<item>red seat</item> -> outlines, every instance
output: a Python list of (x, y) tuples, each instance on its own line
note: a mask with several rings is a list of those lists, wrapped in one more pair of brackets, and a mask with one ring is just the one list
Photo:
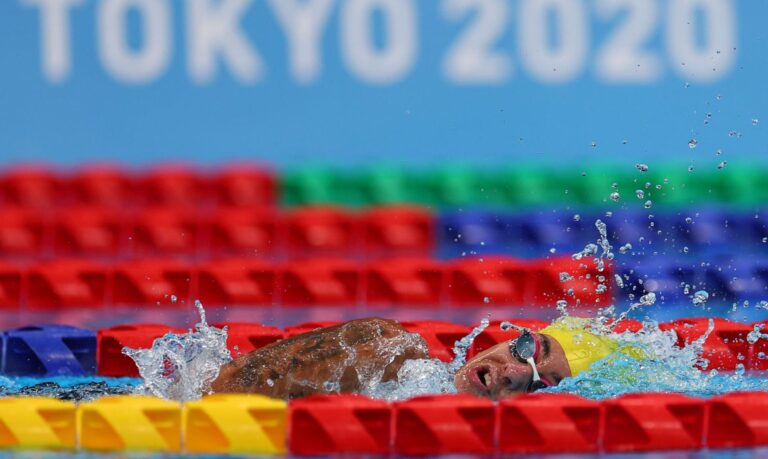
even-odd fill
[(503, 454), (597, 453), (600, 438), (601, 414), (600, 403), (569, 394), (526, 394), (499, 402), (499, 426), (498, 451)]
[[(514, 329), (506, 330), (501, 330), (500, 325), (502, 321), (495, 320), (491, 322), (487, 328), (474, 339), (467, 356), (472, 357), (500, 343), (512, 340), (518, 337), (520, 333)], [(533, 319), (514, 319), (509, 321), (516, 326), (527, 328), (534, 331), (540, 330), (550, 324), (544, 321)]]
[(66, 307), (89, 308), (100, 308), (105, 305), (106, 297), (108, 274), (106, 267), (96, 262), (76, 259), (69, 260), (64, 259), (33, 265), (29, 270), (29, 275), (26, 305), (34, 309), (42, 309)]
[[(747, 340), (747, 336), (752, 329), (749, 325), (732, 322), (725, 319), (715, 318), (714, 322), (715, 328), (705, 341), (702, 357), (710, 360), (707, 369), (734, 370), (738, 364), (742, 364), (746, 367), (751, 354), (752, 347)], [(677, 346), (684, 347), (704, 335), (708, 329), (709, 319), (705, 318), (695, 318), (691, 319), (683, 319), (659, 325), (661, 330), (674, 330), (678, 337)]]
[(484, 257), (457, 260), (449, 268), (449, 302), (456, 306), (476, 306), (519, 305), (523, 304), (526, 278), (526, 266), (524, 262), (513, 258), (503, 257)]
[(471, 331), (471, 327), (440, 321), (405, 321), (400, 323), (410, 332), (417, 333), (423, 337), (427, 344), (430, 357), (449, 362), (453, 360), (455, 356), (453, 350), (456, 341), (464, 337)]
[(360, 267), (358, 263), (343, 260), (331, 259), (310, 259), (312, 260), (298, 261), (289, 263), (283, 267), (279, 282), (282, 304), (286, 306), (309, 306), (324, 305), (353, 306), (357, 304), (360, 296)]
[(132, 174), (126, 171), (122, 170), (120, 166), (103, 165), (89, 167), (79, 170), (70, 178), (68, 186), (72, 189), (74, 204), (88, 206), (101, 206), (122, 209), (134, 203), (138, 200), (135, 180)]
[(289, 427), (290, 431), (288, 449), (294, 455), (332, 455), (349, 453), (384, 455), (390, 452), (391, 434), (391, 409), (388, 403), (378, 400), (373, 400), (355, 395), (320, 395), (294, 400), (289, 404)]
[(697, 450), (703, 446), (703, 436), (705, 405), (704, 400), (678, 394), (662, 393), (645, 393), (628, 395), (604, 401), (603, 405), (605, 410), (604, 432), (602, 437), (604, 452), (628, 452), (674, 450), (686, 449)]
[(136, 349), (146, 349), (151, 347), (155, 339), (169, 333), (185, 333), (183, 329), (156, 324), (132, 324), (97, 330), (97, 371), (100, 376), (121, 377), (135, 377), (139, 376), (138, 370), (133, 361), (121, 351), (125, 347)]
[(107, 210), (103, 208), (87, 208), (79, 207), (58, 212), (54, 224), (54, 248), (57, 254), (74, 255), (115, 256), (121, 252), (126, 238), (124, 220), (119, 210)]
[(296, 209), (285, 216), (286, 246), (288, 253), (294, 256), (322, 255), (341, 256), (357, 254), (360, 246), (359, 227), (359, 219), (346, 210), (330, 206), (326, 207), (311, 207)]
[(37, 208), (46, 207), (53, 207), (67, 202), (67, 188), (58, 174), (47, 167), (34, 166), (20, 166), (6, 171), (0, 178), (0, 203)]
[(276, 274), (275, 264), (252, 259), (228, 259), (204, 263), (198, 267), (198, 298), (207, 306), (254, 305), (271, 306), (275, 301)]
[(112, 303), (116, 306), (164, 306), (187, 307), (189, 301), (195, 296), (192, 288), (193, 270), (188, 264), (162, 259), (150, 259), (137, 261), (124, 262), (116, 266), (114, 270), (111, 291)]
[(198, 171), (188, 166), (179, 164), (168, 164), (159, 166), (141, 173), (137, 177), (137, 182), (143, 201), (146, 205), (191, 206), (199, 206), (210, 202), (210, 193), (209, 184), (205, 177)]
[(494, 404), (489, 400), (461, 394), (419, 397), (394, 404), (394, 453), (401, 455), (430, 455), (459, 453), (478, 454), (492, 454), (495, 449), (496, 418)]
[(379, 253), (390, 255), (394, 254), (427, 255), (434, 249), (435, 231), (435, 218), (430, 211), (424, 208), (412, 206), (374, 207), (362, 216), (363, 236), (363, 244), (366, 254), (375, 254)]
[(273, 209), (262, 208), (224, 208), (218, 209), (205, 219), (206, 232), (209, 236), (207, 247), (209, 252), (215, 256), (229, 255), (267, 257), (275, 255), (281, 247), (282, 243), (283, 231), (279, 217)]
[(18, 309), (22, 302), (22, 296), (25, 289), (25, 283), (27, 279), (26, 273), (26, 269), (21, 268), (18, 264), (10, 263), (0, 262), (0, 309)]
[(365, 294), (365, 303), (369, 305), (418, 305), (438, 307), (444, 302), (444, 294), (447, 286), (444, 265), (437, 260), (418, 258), (396, 258), (370, 263), (364, 268)]
[(227, 347), (234, 358), (248, 353), (254, 350), (261, 348), (284, 338), (285, 334), (279, 329), (275, 327), (258, 324), (248, 323), (214, 323), (213, 326), (219, 328), (227, 327)]
[(0, 207), (0, 253), (6, 256), (43, 256), (50, 247), (49, 242), (49, 230), (50, 226), (39, 211), (12, 207)]
[(217, 204), (230, 206), (271, 206), (275, 204), (277, 195), (275, 175), (272, 171), (250, 165), (231, 165), (217, 173), (211, 179), (213, 191)]
[(128, 236), (132, 244), (133, 253), (139, 255), (184, 255), (192, 257), (196, 256), (200, 247), (199, 231), (200, 227), (197, 216), (193, 211), (171, 207), (161, 207), (143, 209), (134, 216), (134, 223), (129, 230)]

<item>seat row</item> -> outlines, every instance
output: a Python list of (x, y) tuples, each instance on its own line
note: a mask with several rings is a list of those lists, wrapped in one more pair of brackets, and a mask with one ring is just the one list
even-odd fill
[[(0, 263), (0, 309), (12, 310), (62, 308), (151, 307), (188, 308), (193, 300), (200, 300), (207, 306), (349, 306), (426, 306), (475, 307), (552, 305), (556, 300), (567, 298), (570, 303), (592, 306), (611, 302), (611, 292), (607, 282), (612, 276), (610, 266), (600, 273), (592, 262), (573, 261), (570, 257), (534, 260), (523, 260), (505, 257), (486, 257), (441, 261), (424, 258), (396, 258), (370, 262), (318, 258), (280, 263), (249, 259), (226, 259), (194, 264), (168, 259), (146, 259), (110, 264), (89, 260), (67, 259), (35, 263), (28, 266)], [(562, 280), (560, 274), (565, 272), (573, 278)]]
[[(137, 377), (138, 371), (133, 361), (121, 352), (124, 347), (139, 349), (150, 348), (154, 340), (168, 333), (185, 333), (184, 329), (156, 324), (129, 324), (92, 331), (66, 325), (51, 325), (29, 326), (5, 331), (2, 335), (0, 374), (23, 376), (97, 375), (115, 377)], [(756, 328), (760, 334), (768, 321), (747, 324), (714, 318), (715, 329), (705, 340), (703, 357), (708, 360), (707, 369), (732, 371), (741, 365), (747, 370), (768, 371), (768, 339), (749, 339)], [(281, 340), (322, 327), (333, 326), (339, 322), (309, 322), (282, 329), (255, 323), (219, 323), (211, 325), (218, 327), (226, 326), (228, 331), (227, 346), (233, 356), (244, 354)], [(452, 360), (454, 343), (470, 333), (471, 327), (454, 323), (430, 320), (426, 321), (405, 321), (401, 323), (409, 332), (421, 334), (427, 344), (431, 357), (447, 362)], [(672, 320), (658, 325), (661, 330), (673, 330), (677, 337), (677, 345), (682, 348), (704, 335), (708, 329), (709, 319), (693, 319)], [(497, 344), (516, 338), (518, 332), (502, 330), (498, 322), (494, 322), (475, 339), (467, 354), (471, 357)], [(615, 332), (636, 332), (642, 329), (642, 323), (631, 320), (625, 320), (616, 325)], [(549, 324), (543, 321), (530, 319), (513, 321), (516, 325), (533, 330), (540, 330)]]
[(435, 217), (425, 208), (402, 206), (372, 208), (358, 213), (337, 208), (304, 208), (284, 213), (262, 207), (221, 207), (213, 209), (166, 207), (151, 207), (128, 211), (97, 207), (81, 207), (59, 210), (48, 214), (28, 209), (0, 207), (0, 253), (10, 257), (47, 257), (69, 255), (109, 258), (165, 254), (201, 258), (225, 255), (280, 258), (313, 255), (326, 255), (360, 257), (402, 254), (430, 254), (435, 246)]
[(107, 166), (86, 167), (70, 172), (57, 171), (50, 168), (35, 166), (13, 168), (0, 172), (0, 205), (15, 205), (39, 208), (66, 207), (74, 205), (98, 205), (122, 208), (152, 204), (183, 205), (275, 205), (279, 196), (278, 183), (274, 172), (262, 167), (251, 165), (233, 165), (209, 171), (195, 170), (186, 166), (163, 166), (144, 171), (132, 171), (126, 168)]
[(753, 210), (740, 212), (709, 207), (687, 211), (618, 210), (607, 215), (592, 212), (562, 211), (547, 209), (531, 212), (480, 211), (443, 212), (439, 217), (437, 246), (441, 252), (449, 255), (464, 252), (487, 253), (512, 253), (518, 256), (540, 254), (552, 248), (558, 251), (577, 251), (598, 237), (595, 222), (599, 219), (607, 225), (607, 235), (616, 249), (628, 243), (632, 253), (661, 252), (679, 255), (689, 253), (709, 253), (747, 247), (751, 250), (768, 252), (768, 214)]
[(704, 202), (721, 202), (748, 206), (762, 205), (768, 198), (768, 175), (764, 166), (756, 165), (689, 172), (687, 165), (668, 164), (642, 172), (632, 167), (603, 167), (586, 170), (518, 165), (485, 170), (459, 167), (414, 171), (382, 167), (365, 170), (314, 169), (310, 168), (292, 170), (279, 175), (258, 165), (232, 164), (210, 172), (183, 165), (165, 165), (142, 171), (116, 166), (96, 166), (68, 172), (42, 167), (16, 167), (0, 172), (0, 202), (47, 207), (76, 204), (101, 204), (121, 207), (149, 202), (175, 205), (184, 204), (221, 203), (247, 205), (281, 202), (287, 205), (334, 204), (355, 206), (391, 203), (417, 203), (438, 207), (449, 207), (478, 205), (529, 206), (558, 203), (583, 204), (606, 204), (612, 191), (617, 191), (624, 201), (632, 201), (638, 188), (657, 204), (687, 205)]
[(68, 255), (118, 258), (151, 254), (180, 255), (197, 258), (221, 255), (257, 256), (274, 258), (319, 255), (372, 258), (383, 255), (408, 254), (436, 254), (442, 257), (451, 257), (469, 253), (501, 253), (526, 257), (542, 256), (552, 249), (561, 253), (577, 251), (597, 238), (596, 219), (606, 222), (609, 238), (616, 247), (632, 244), (632, 254), (652, 251), (681, 255), (688, 253), (712, 253), (739, 248), (768, 252), (768, 213), (724, 211), (710, 208), (691, 212), (614, 212), (611, 216), (550, 210), (537, 212), (469, 211), (435, 213), (427, 208), (415, 206), (381, 206), (355, 211), (338, 207), (318, 206), (281, 211), (263, 207), (219, 207), (206, 209), (162, 206), (128, 210), (99, 207), (76, 207), (47, 212), (26, 208), (0, 206), (0, 253), (10, 257), (46, 257)]
[(288, 453), (311, 456), (341, 454), (412, 455), (458, 454), (613, 453), (768, 446), (768, 392), (745, 392), (703, 399), (668, 393), (638, 393), (601, 401), (590, 400), (568, 394), (528, 394), (496, 402), (462, 394), (419, 397), (392, 403), (350, 395), (315, 396), (286, 402), (255, 395), (217, 394), (183, 404), (144, 396), (107, 397), (79, 404), (44, 398), (0, 398), (0, 429), (8, 434), (0, 436), (0, 448), (146, 452), (274, 455)]

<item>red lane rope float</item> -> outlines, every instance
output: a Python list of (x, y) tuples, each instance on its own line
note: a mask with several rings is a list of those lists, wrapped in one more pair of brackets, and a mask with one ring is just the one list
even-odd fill
[[(284, 262), (271, 262), (247, 257), (219, 259), (195, 263), (169, 258), (136, 259), (110, 263), (78, 258), (59, 258), (54, 261), (40, 261), (27, 264), (2, 264), (0, 282), (9, 284), (8, 300), (0, 296), (0, 307), (44, 309), (48, 308), (153, 307), (158, 305), (179, 308), (198, 298), (208, 306), (238, 305), (243, 306), (268, 306), (279, 304), (298, 307), (341, 306), (352, 308), (364, 305), (383, 306), (482, 308), (513, 306), (549, 306), (575, 285), (580, 285), (580, 291), (574, 294), (584, 307), (594, 306), (601, 295), (595, 294), (597, 271), (580, 268), (569, 258), (547, 261), (545, 269), (542, 262), (518, 260), (513, 258), (465, 259), (448, 262), (409, 257), (370, 262), (332, 258), (314, 258)], [(550, 278), (572, 268), (578, 271), (575, 280), (542, 286), (538, 281), (543, 277)], [(602, 274), (608, 276), (612, 272), (607, 268)], [(606, 304), (610, 297), (604, 292)]]
[(385, 454), (389, 453), (392, 436), (392, 407), (386, 402), (353, 395), (314, 396), (291, 401), (289, 405), (289, 437), (288, 448), (292, 453), (302, 455), (317, 455), (341, 453), (354, 453)]
[(393, 452), (397, 454), (414, 455), (457, 453), (490, 454), (495, 451), (495, 404), (489, 400), (461, 394), (453, 395), (431, 396), (419, 397), (393, 404), (394, 428)]

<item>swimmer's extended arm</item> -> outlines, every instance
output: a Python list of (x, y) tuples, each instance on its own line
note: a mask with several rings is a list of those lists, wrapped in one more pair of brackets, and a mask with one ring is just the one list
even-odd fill
[(291, 399), (321, 393), (358, 393), (369, 383), (375, 384), (395, 379), (399, 369), (405, 360), (427, 358), (427, 348), (421, 336), (409, 333), (396, 321), (376, 318), (355, 320), (331, 327), (316, 330), (280, 341), (242, 356), (222, 367), (220, 374), (210, 388), (215, 392), (234, 392), (257, 393), (276, 398)]

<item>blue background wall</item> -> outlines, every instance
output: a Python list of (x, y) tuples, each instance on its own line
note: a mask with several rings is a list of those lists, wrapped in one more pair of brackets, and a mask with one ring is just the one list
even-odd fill
[[(249, 157), (285, 166), (313, 162), (348, 165), (376, 163), (433, 164), (439, 161), (493, 163), (528, 160), (541, 162), (674, 159), (713, 168), (721, 159), (763, 158), (768, 151), (768, 31), (768, 2), (760, 0), (327, 0), (284, 1), (328, 10), (320, 33), (308, 43), (317, 45), (317, 65), (302, 73), (291, 66), (292, 51), (272, 1), (240, 0), (5, 0), (0, 3), (0, 163), (41, 160), (68, 165), (96, 159), (119, 160), (134, 164), (177, 159), (207, 162)], [(191, 64), (206, 53), (189, 42), (201, 32), (188, 24), (192, 8), (212, 9), (241, 8), (229, 30), (248, 46), (234, 59), (243, 62), (257, 54), (263, 71), (254, 78), (242, 77), (222, 55), (215, 55), (213, 71), (205, 81)], [(40, 21), (58, 5), (66, 14), (57, 16), (69, 25), (69, 66), (46, 67), (43, 37), (52, 31)], [(446, 68), (446, 59), (474, 27), (488, 38), (484, 53), (469, 53), (468, 77)], [(622, 81), (610, 81), (602, 64), (608, 44), (623, 36), (637, 38), (636, 55), (616, 51), (613, 57), (629, 56)], [(149, 49), (160, 50), (154, 65), (120, 64), (120, 57), (140, 57)], [(544, 69), (546, 50), (565, 49), (549, 75)], [(632, 66), (642, 75), (653, 61), (656, 69), (642, 81), (633, 81)], [(395, 63), (374, 64), (394, 48)], [(547, 14), (537, 21), (536, 8), (545, 5)], [(691, 72), (698, 52), (701, 70)], [(691, 138), (699, 140), (696, 150), (687, 146)]]

